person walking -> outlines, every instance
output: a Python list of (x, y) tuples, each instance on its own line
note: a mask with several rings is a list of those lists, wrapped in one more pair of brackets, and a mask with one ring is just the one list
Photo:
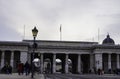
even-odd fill
[(30, 71), (30, 64), (28, 62), (27, 60), (24, 66), (26, 76), (29, 75)]
[(21, 63), (21, 60), (18, 65), (18, 73), (19, 75), (23, 75), (24, 69), (24, 65), (25, 64)]

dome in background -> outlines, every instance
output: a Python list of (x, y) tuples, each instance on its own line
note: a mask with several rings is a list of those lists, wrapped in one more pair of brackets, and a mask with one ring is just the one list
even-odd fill
[(102, 44), (109, 44), (114, 45), (115, 43), (113, 39), (109, 37), (111, 36), (108, 34), (106, 38), (103, 40)]

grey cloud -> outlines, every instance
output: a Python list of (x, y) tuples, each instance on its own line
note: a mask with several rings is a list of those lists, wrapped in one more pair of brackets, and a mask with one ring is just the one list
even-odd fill
[[(102, 27), (102, 34), (105, 34), (105, 36), (107, 31), (108, 31), (119, 33), (118, 27), (120, 24), (119, 25), (120, 19), (119, 20), (120, 14), (120, 9), (119, 11), (120, 4), (119, 6), (120, 1), (118, 0), (16, 0), (0, 0), (0, 18), (0, 26), (4, 26), (3, 30), (8, 30), (8, 33), (15, 39), (17, 39), (21, 37), (19, 33), (18, 32), (19, 29), (24, 28), (20, 26), (24, 24), (29, 27), (26, 32), (31, 31), (32, 25), (38, 25), (38, 26), (40, 30), (40, 39), (59, 39), (59, 25), (62, 24), (63, 24), (64, 31), (63, 29), (64, 36), (63, 34), (64, 38), (62, 39), (70, 39), (81, 40), (81, 39), (86, 37), (90, 38), (89, 34), (87, 33), (93, 33), (89, 32), (84, 31), (86, 30), (85, 27), (87, 28), (87, 31), (95, 31), (93, 30), (99, 27)], [(97, 39), (96, 34), (92, 35), (93, 36)], [(3, 36), (9, 37), (7, 34)], [(69, 29), (70, 27), (72, 30), (71, 32)], [(80, 37), (78, 36), (84, 36), (82, 37), (78, 38)], [(85, 34), (86, 35), (81, 35), (81, 34)], [(109, 29), (106, 28), (110, 27), (109, 28)], [(71, 36), (69, 35), (70, 33), (71, 35)], [(112, 27), (115, 26), (117, 27)], [(29, 33), (28, 34), (30, 37)], [(72, 38), (70, 37), (73, 36)]]
[(0, 29), (1, 27), (0, 32), (0, 38), (1, 36), (0, 40), (4, 41), (7, 40), (7, 41), (10, 40), (8, 41), (13, 40), (22, 40), (21, 37), (21, 35), (19, 33), (12, 29), (8, 27), (7, 28), (4, 24), (3, 27), (1, 24)]

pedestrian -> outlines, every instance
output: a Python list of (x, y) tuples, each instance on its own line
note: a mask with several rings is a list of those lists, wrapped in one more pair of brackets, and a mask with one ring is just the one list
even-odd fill
[(98, 75), (100, 75), (101, 71), (99, 67), (98, 70)]
[(30, 71), (30, 64), (28, 62), (27, 60), (24, 66), (26, 76), (29, 75)]
[(12, 74), (12, 67), (13, 66), (9, 65), (7, 67), (8, 74)]
[(5, 73), (7, 74), (11, 74), (12, 72), (12, 66), (10, 66), (7, 62), (4, 67)]
[(24, 69), (24, 65), (25, 64), (21, 63), (21, 60), (18, 65), (18, 73), (19, 75), (23, 75)]

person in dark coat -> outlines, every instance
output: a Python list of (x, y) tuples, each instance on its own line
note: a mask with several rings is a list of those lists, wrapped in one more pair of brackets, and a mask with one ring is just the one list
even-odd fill
[(7, 68), (8, 74), (12, 74), (12, 66), (10, 65), (9, 64)]
[(30, 64), (28, 62), (27, 60), (24, 66), (25, 72), (27, 77), (28, 74), (29, 76), (30, 70)]

